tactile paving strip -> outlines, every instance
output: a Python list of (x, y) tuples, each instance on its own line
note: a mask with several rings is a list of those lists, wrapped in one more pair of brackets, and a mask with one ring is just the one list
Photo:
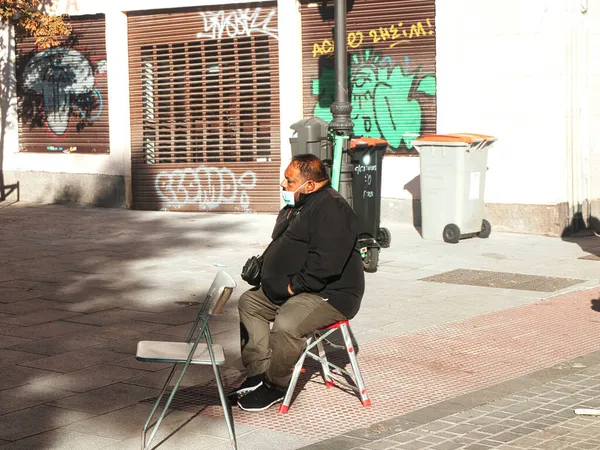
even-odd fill
[[(392, 418), (423, 407), (530, 373), (597, 350), (600, 336), (600, 315), (590, 307), (600, 296), (600, 288), (590, 291), (570, 293), (537, 303), (496, 312), (457, 322), (445, 324), (415, 333), (385, 339), (361, 345), (357, 356), (372, 403), (372, 407), (362, 407), (359, 399), (341, 389), (327, 389), (316, 374), (303, 376), (298, 384), (293, 402), (287, 414), (277, 414), (277, 406), (260, 413), (248, 413), (233, 407), (234, 421), (240, 423), (321, 440)], [(175, 406), (216, 418), (223, 416), (214, 384), (209, 383), (182, 391), (176, 398)], [(223, 381), (229, 387), (240, 381), (241, 377), (233, 377)]]
[(550, 277), (503, 272), (488, 271), (464, 269), (458, 269), (451, 271), (420, 279), (422, 281), (486, 287), (543, 292), (555, 292), (585, 282), (585, 280), (555, 277)]

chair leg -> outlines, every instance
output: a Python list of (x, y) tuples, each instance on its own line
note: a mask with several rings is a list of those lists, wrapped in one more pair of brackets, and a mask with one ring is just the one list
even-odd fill
[(209, 354), (213, 363), (212, 365), (219, 394), (220, 400), (222, 404), (225, 419), (233, 450), (237, 450), (237, 444), (234, 427), (234, 423), (226, 396), (223, 387), (219, 367), (214, 363), (215, 359), (212, 347), (212, 339), (208, 333), (206, 338)]
[[(291, 401), (297, 381), (301, 372), (306, 355), (307, 350), (304, 350), (302, 354), (294, 367), (292, 377), (289, 384), (283, 401), (279, 408), (278, 412), (284, 414), (288, 412)], [(307, 339), (307, 347), (311, 344), (313, 337)]]
[(318, 350), (319, 358), (322, 368), (323, 376), (325, 383), (326, 387), (330, 388), (334, 386), (334, 381), (331, 375), (330, 369), (327, 358), (326, 352), (324, 348), (323, 341), (323, 337), (319, 333), (315, 332), (316, 345)]
[(347, 324), (341, 324), (340, 327), (352, 368), (354, 373), (355, 379), (363, 406), (370, 406), (371, 402), (366, 392), (366, 388), (359, 368), (358, 363), (352, 342), (348, 328)]
[[(173, 387), (166, 403), (156, 423), (153, 428), (152, 432), (144, 449), (150, 448), (150, 444), (154, 438), (158, 430), (161, 423), (164, 418), (173, 399), (178, 389), (189, 364), (187, 361), (182, 369), (177, 381)], [(167, 381), (169, 381), (172, 374), (171, 373)]]
[(146, 449), (146, 441), (145, 439), (148, 427), (157, 409), (164, 394), (165, 393), (174, 373), (177, 367), (177, 364), (174, 364), (169, 375), (168, 376), (156, 401), (144, 425), (141, 438), (142, 440), (142, 449)]

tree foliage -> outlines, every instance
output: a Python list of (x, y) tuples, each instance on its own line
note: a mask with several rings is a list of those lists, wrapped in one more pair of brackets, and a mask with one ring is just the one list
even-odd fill
[(71, 33), (71, 25), (65, 20), (68, 16), (58, 16), (47, 12), (46, 9), (50, 2), (47, 0), (0, 0), (0, 22), (14, 25), (16, 36), (27, 36), (35, 38), (37, 47), (41, 49), (52, 47), (60, 44), (60, 38), (67, 36)]

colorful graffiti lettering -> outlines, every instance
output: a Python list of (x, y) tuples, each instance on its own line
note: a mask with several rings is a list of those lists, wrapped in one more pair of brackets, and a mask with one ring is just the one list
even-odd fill
[(201, 12), (200, 14), (203, 19), (204, 25), (204, 32), (197, 33), (197, 38), (221, 39), (224, 37), (234, 38), (240, 36), (249, 36), (254, 33), (257, 34), (264, 34), (272, 37), (278, 39), (277, 23), (271, 28), (270, 23), (276, 13), (275, 9), (267, 10), (261, 18), (262, 8), (256, 8), (252, 11), (248, 8), (246, 9), (238, 9), (227, 14), (223, 11), (213, 12)]
[(228, 168), (199, 167), (194, 169), (190, 168), (162, 172), (157, 175), (155, 181), (155, 187), (159, 196), (168, 206), (179, 207), (186, 205), (197, 204), (200, 210), (212, 210), (224, 204), (234, 204), (239, 203), (241, 211), (250, 211), (250, 197), (247, 191), (251, 190), (255, 187), (257, 182), (256, 175), (251, 171), (246, 171), (238, 177)]
[[(425, 21), (426, 26), (420, 21), (410, 25), (400, 22), (388, 26), (371, 29), (367, 34), (361, 31), (351, 32), (347, 33), (347, 43), (349, 48), (354, 49), (358, 48), (364, 44), (377, 44), (381, 42), (389, 43), (389, 48), (393, 48), (400, 44), (408, 43), (413, 38), (424, 36), (432, 36), (434, 33), (431, 21), (428, 17)], [(321, 43), (313, 43), (313, 57), (334, 53), (335, 48), (335, 44), (333, 40), (324, 39)]]
[[(45, 120), (52, 133), (57, 136), (64, 135), (69, 125), (72, 108), (77, 107), (81, 115), (88, 120), (94, 120), (102, 113), (102, 97), (99, 91), (94, 88), (96, 83), (94, 68), (87, 58), (77, 50), (61, 47), (55, 47), (36, 54), (29, 61), (25, 67), (23, 74), (23, 85), (28, 91), (42, 96)], [(97, 73), (106, 73), (106, 65), (101, 63), (97, 65)]]
[[(352, 113), (351, 117), (354, 123), (354, 134), (382, 138), (387, 140), (393, 149), (399, 149), (403, 144), (408, 150), (412, 149), (414, 140), (421, 134), (422, 112), (420, 102), (413, 97), (413, 90), (432, 96), (436, 93), (436, 81), (434, 76), (419, 71), (410, 73), (408, 69), (408, 57), (404, 58), (406, 67), (394, 65), (390, 57), (377, 56), (371, 50), (352, 55), (349, 83), (351, 94)], [(319, 79), (313, 80), (312, 93), (319, 97), (313, 114), (328, 122), (333, 119), (329, 108), (333, 102), (334, 70), (324, 68)]]

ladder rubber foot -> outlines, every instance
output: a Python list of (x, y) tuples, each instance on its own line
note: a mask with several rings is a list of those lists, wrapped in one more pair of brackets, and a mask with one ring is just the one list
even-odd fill
[(282, 414), (286, 414), (287, 413), (289, 409), (289, 405), (285, 405), (281, 404), (279, 408), (278, 413)]
[(367, 400), (361, 400), (362, 405), (365, 407), (370, 407), (371, 405), (371, 400), (369, 399), (365, 399)]
[(335, 386), (335, 385), (334, 381), (327, 381), (329, 382), (325, 382), (325, 384), (327, 388), (331, 388)]

